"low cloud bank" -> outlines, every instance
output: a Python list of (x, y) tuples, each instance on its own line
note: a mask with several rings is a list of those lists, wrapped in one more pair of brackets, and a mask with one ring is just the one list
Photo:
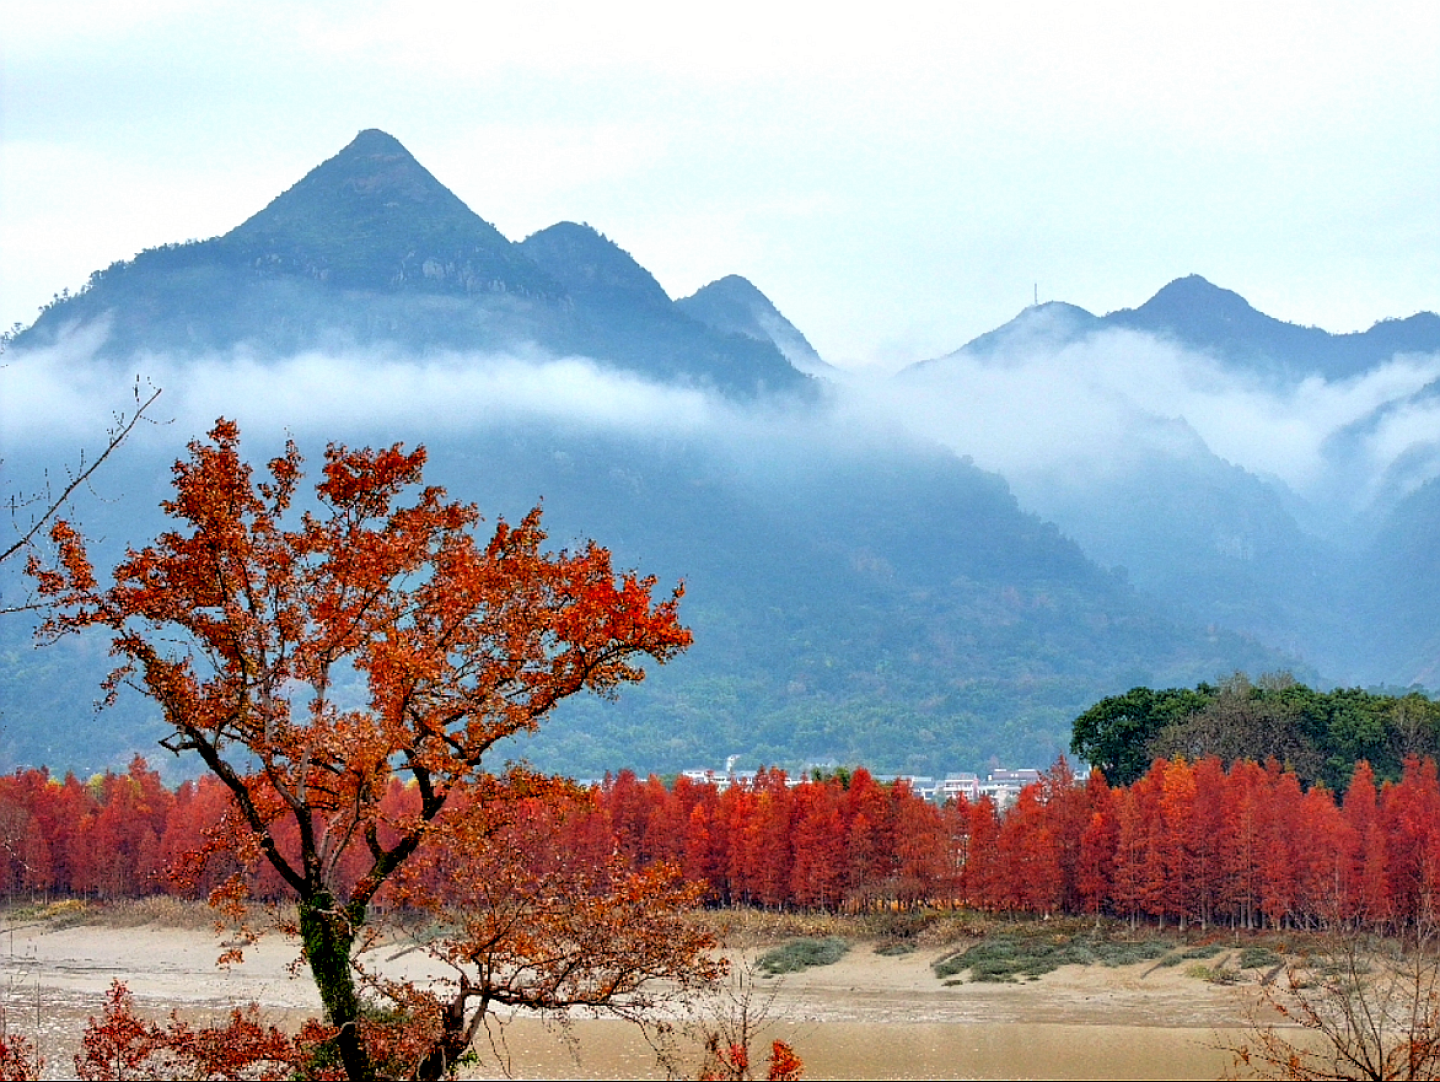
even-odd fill
[(1078, 342), (1048, 347), (1036, 343), (982, 358), (956, 354), (909, 371), (890, 381), (848, 385), (854, 411), (876, 408), (1024, 487), (1027, 478), (1073, 479), (1076, 483), (1130, 469), (1153, 457), (1210, 453), (1267, 479), (1278, 480), (1305, 499), (1359, 512), (1374, 498), (1401, 461), (1410, 463), (1402, 484), (1410, 489), (1440, 472), (1440, 396), (1420, 393), (1440, 376), (1440, 356), (1402, 356), (1350, 380), (1329, 382), (1317, 376), (1290, 383), (1239, 370), (1216, 359), (1140, 333), (1110, 330)]
[(105, 328), (80, 329), (52, 348), (13, 352), (0, 361), (0, 451), (63, 454), (74, 447), (96, 447), (114, 413), (132, 406), (136, 379), (164, 389), (154, 424), (137, 433), (136, 442), (178, 447), (225, 415), (267, 440), (291, 433), (303, 441), (403, 440), (411, 443), (527, 418), (619, 433), (713, 439), (739, 461), (763, 465), (767, 445), (778, 439), (813, 439), (835, 448), (891, 443), (902, 434), (943, 445), (1008, 478), (1022, 496), (1041, 485), (1083, 488), (1143, 466), (1158, 457), (1215, 456), (1284, 485), (1310, 503), (1349, 515), (1362, 514), (1382, 493), (1391, 499), (1440, 473), (1440, 394), (1422, 393), (1440, 377), (1440, 356), (1401, 356), (1353, 380), (1279, 383), (1143, 334), (1117, 330), (1050, 348), (1034, 339), (982, 359), (959, 353), (888, 379), (841, 375), (821, 408), (745, 405), (698, 388), (660, 384), (580, 358), (447, 354), (417, 359), (381, 350), (334, 353), (315, 351), (266, 362), (239, 351), (195, 360), (153, 356), (124, 367), (97, 358)]
[(701, 390), (665, 386), (603, 368), (583, 358), (539, 359), (449, 354), (414, 360), (381, 352), (342, 353), (308, 352), (276, 361), (261, 361), (242, 352), (193, 360), (150, 356), (126, 368), (94, 359), (99, 340), (79, 334), (54, 348), (14, 354), (0, 373), (0, 423), (8, 445), (32, 444), (93, 434), (97, 418), (124, 407), (136, 377), (163, 389), (163, 412), (171, 427), (189, 435), (205, 431), (218, 415), (231, 417), (258, 434), (292, 432), (336, 438), (355, 432), (408, 429), (419, 435), (466, 429), (526, 415), (605, 428), (687, 431), (713, 423), (721, 404)]

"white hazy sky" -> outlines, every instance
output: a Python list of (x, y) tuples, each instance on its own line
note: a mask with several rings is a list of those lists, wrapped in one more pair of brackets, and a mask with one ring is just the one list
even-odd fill
[(326, 2), (195, 0), (0, 0), (0, 321), (28, 323), (52, 294), (145, 247), (228, 231), (368, 126), (389, 130), (480, 215), (517, 240), (560, 219), (587, 221), (621, 243), (677, 297), (729, 272), (749, 276), (836, 364), (887, 368), (946, 352), (1015, 315), (1038, 292), (1101, 312), (1139, 304), (1171, 278), (1198, 272), (1280, 318), (1342, 332), (1440, 305), (1440, 3), (909, 5), (727, 4)]

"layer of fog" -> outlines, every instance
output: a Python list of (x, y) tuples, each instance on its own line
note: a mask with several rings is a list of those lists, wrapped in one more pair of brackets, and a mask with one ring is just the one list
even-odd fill
[[(91, 329), (73, 334), (56, 346), (13, 354), (0, 373), (0, 431), (9, 445), (27, 445), (93, 436), (96, 419), (124, 406), (136, 378), (162, 389), (167, 427), (198, 436), (220, 416), (230, 417), (255, 434), (268, 437), (286, 433), (339, 438), (346, 434), (397, 428), (410, 441), (522, 416), (569, 420), (601, 427), (688, 431), (713, 423), (717, 402), (700, 390), (668, 387), (603, 368), (583, 358), (539, 358), (444, 354), (418, 361), (385, 350), (341, 354), (313, 351), (278, 360), (261, 360), (243, 350), (200, 358), (138, 357), (128, 367), (97, 359), (104, 330)], [(173, 437), (149, 429), (149, 438), (170, 441)]]
[(1317, 376), (1286, 382), (1144, 334), (1114, 329), (1056, 346), (1033, 341), (981, 358), (961, 352), (911, 369), (892, 381), (851, 382), (845, 399), (856, 414), (884, 414), (1005, 476), (1021, 497), (1109, 482), (1162, 461), (1213, 457), (1244, 469), (1299, 498), (1294, 504), (1319, 528), (1337, 530), (1358, 517), (1382, 513), (1390, 502), (1440, 473), (1440, 398), (1422, 393), (1440, 377), (1440, 355), (1398, 356), (1354, 378), (1332, 382)]
[(1400, 356), (1352, 380), (1278, 382), (1142, 334), (1114, 330), (1054, 347), (1035, 340), (979, 360), (961, 352), (884, 380), (836, 374), (820, 407), (742, 403), (693, 387), (663, 385), (580, 358), (444, 354), (419, 359), (381, 350), (335, 354), (315, 351), (266, 362), (240, 351), (197, 359), (148, 356), (123, 365), (97, 359), (104, 327), (77, 331), (52, 348), (13, 352), (0, 363), (0, 453), (63, 461), (72, 448), (96, 446), (110, 417), (132, 404), (136, 378), (164, 390), (153, 424), (137, 431), (136, 443), (180, 447), (224, 414), (269, 443), (291, 433), (305, 445), (330, 440), (401, 440), (411, 443), (527, 418), (620, 433), (713, 438), (727, 453), (759, 463), (774, 440), (790, 437), (837, 445), (892, 441), (899, 431), (949, 448), (1006, 477), (1022, 501), (1038, 511), (1058, 487), (1080, 493), (1163, 460), (1220, 458), (1289, 491), (1327, 528), (1371, 514), (1440, 471), (1440, 396), (1420, 393), (1440, 376), (1440, 356)]
[[(12, 352), (0, 359), (0, 493), (9, 496), (62, 488), (67, 477), (105, 445), (107, 429), (134, 409), (137, 391), (161, 388), (160, 398), (126, 443), (115, 464), (97, 478), (87, 522), (105, 510), (95, 503), (123, 505), (139, 499), (150, 509), (168, 494), (168, 466), (223, 416), (239, 423), (243, 451), (257, 464), (278, 453), (291, 437), (312, 463), (329, 442), (357, 445), (428, 444), (447, 452), (485, 446), (489, 434), (539, 433), (534, 449), (554, 461), (536, 462), (532, 477), (502, 487), (523, 505), (484, 508), (487, 512), (519, 514), (547, 495), (545, 479), (574, 454), (619, 455), (611, 472), (645, 468), (644, 455), (679, 447), (711, 463), (710, 478), (741, 489), (782, 485), (796, 466), (871, 448), (893, 449), (898, 431), (840, 429), (828, 407), (786, 399), (734, 400), (705, 387), (661, 383), (581, 357), (547, 357), (523, 348), (509, 354), (440, 353), (413, 358), (385, 348), (336, 352), (314, 351), (264, 361), (242, 349), (197, 358), (150, 355), (117, 362), (103, 355), (104, 327), (73, 331), (55, 346)], [(478, 495), (462, 485), (455, 494), (472, 500)]]

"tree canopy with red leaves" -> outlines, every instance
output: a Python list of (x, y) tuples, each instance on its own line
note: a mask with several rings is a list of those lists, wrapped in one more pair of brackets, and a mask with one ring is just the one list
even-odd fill
[[(656, 601), (654, 578), (613, 571), (609, 551), (591, 542), (578, 552), (546, 551), (539, 508), (478, 541), (479, 512), (421, 481), (425, 450), (328, 448), (311, 510), (297, 514), (303, 460), (292, 442), (258, 482), (240, 452), (238, 426), (223, 419), (174, 466), (174, 496), (161, 505), (176, 527), (122, 560), (108, 586), (98, 582), (79, 532), (63, 520), (52, 528), (58, 564), (29, 563), (43, 597), (53, 605), (49, 634), (105, 627), (122, 662), (107, 682), (111, 693), (128, 683), (157, 701), (171, 730), (165, 747), (198, 756), (234, 797), (222, 844), (272, 868), (297, 902), (297, 927), (346, 1075), (373, 1078), (377, 1068), (364, 1023), (364, 996), (388, 996), (422, 1035), (409, 1068), (416, 1077), (441, 1077), (466, 1050), (486, 1011), (497, 1005), (634, 1009), (655, 977), (691, 984), (715, 977), (709, 938), (673, 919), (696, 895), (670, 867), (633, 872), (614, 863), (527, 867), (524, 831), (533, 829), (535, 802), (561, 816), (587, 798), (571, 785), (516, 769), (495, 776), (485, 760), (498, 741), (534, 728), (565, 698), (586, 691), (607, 695), (643, 677), (642, 659), (665, 663), (692, 641), (677, 612), (681, 590)], [(388, 983), (360, 968), (357, 955), (374, 929), (371, 906), (384, 889), (394, 901), (437, 909), (463, 905), (466, 917), (446, 916), (449, 935), (432, 946), (455, 976), (443, 993)], [(454, 889), (435, 890), (436, 876), (400, 874), (426, 866)], [(398, 778), (414, 798), (386, 800)]]

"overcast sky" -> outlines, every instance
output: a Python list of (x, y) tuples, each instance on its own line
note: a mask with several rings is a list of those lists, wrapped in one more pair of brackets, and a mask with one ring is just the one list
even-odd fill
[(945, 352), (1008, 319), (1038, 294), (1103, 312), (1140, 303), (1173, 277), (1198, 272), (1280, 318), (1342, 331), (1440, 306), (1440, 3), (993, 6), (950, 9), (891, 2), (866, 12), (837, 5), (730, 2), (721, 5), (364, 3), (3, 0), (3, 126), (0, 130), (0, 321), (28, 323), (55, 291), (80, 287), (91, 271), (153, 245), (222, 233), (249, 216), (368, 126), (391, 132), (480, 215), (517, 240), (560, 219), (587, 221), (626, 248), (677, 298), (728, 272), (750, 277), (832, 362), (888, 368)]

